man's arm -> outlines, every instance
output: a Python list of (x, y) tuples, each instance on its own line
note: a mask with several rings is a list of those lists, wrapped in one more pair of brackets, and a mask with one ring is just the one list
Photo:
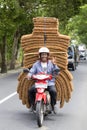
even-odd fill
[(36, 74), (37, 69), (36, 68), (36, 63), (34, 64), (33, 65), (29, 72), (27, 76), (28, 79), (32, 77), (33, 74)]
[(56, 65), (53, 64), (53, 74), (54, 74), (58, 75), (60, 71), (60, 68)]

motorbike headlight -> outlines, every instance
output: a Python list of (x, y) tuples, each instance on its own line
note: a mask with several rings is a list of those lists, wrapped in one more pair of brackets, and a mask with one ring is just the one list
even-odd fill
[(39, 93), (43, 93), (44, 92), (44, 88), (38, 88), (37, 91)]

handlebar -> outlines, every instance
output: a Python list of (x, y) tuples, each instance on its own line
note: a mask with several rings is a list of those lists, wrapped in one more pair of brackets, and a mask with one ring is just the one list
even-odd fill
[[(56, 78), (57, 74), (58, 76), (58, 71), (57, 70), (53, 72), (52, 78)], [(30, 69), (29, 71), (29, 68), (24, 68), (23, 71), (25, 73), (29, 73)], [(30, 78), (34, 79), (33, 76)]]

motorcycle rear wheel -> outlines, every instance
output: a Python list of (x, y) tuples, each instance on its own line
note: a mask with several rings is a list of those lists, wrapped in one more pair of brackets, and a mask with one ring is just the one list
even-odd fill
[(40, 128), (41, 127), (43, 123), (44, 115), (44, 111), (43, 102), (42, 101), (38, 101), (36, 104), (36, 112), (37, 124)]

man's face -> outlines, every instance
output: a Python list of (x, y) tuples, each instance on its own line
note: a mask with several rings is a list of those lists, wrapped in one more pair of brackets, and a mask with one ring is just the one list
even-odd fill
[(41, 53), (40, 57), (42, 62), (47, 62), (48, 56), (48, 54), (44, 52), (45, 53)]

